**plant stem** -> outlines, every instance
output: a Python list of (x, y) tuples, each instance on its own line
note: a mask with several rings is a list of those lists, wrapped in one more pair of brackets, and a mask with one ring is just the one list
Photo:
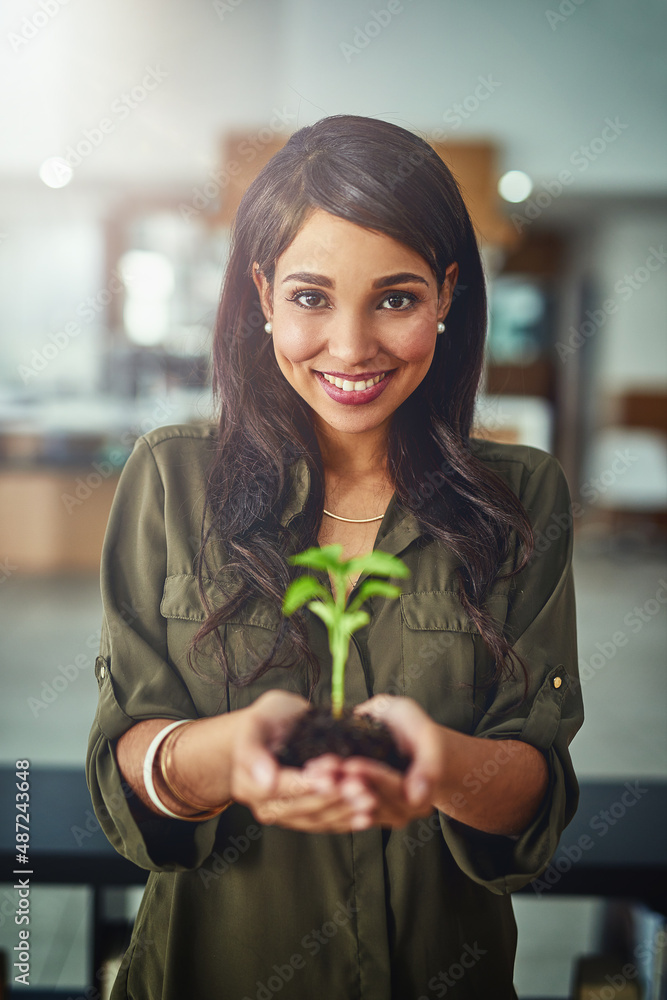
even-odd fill
[[(344, 702), (344, 681), (345, 667), (349, 642), (349, 636), (340, 628), (335, 628), (332, 638), (332, 713), (335, 718), (341, 718)], [(338, 626), (345, 613), (344, 603), (345, 593), (345, 587), (344, 574), (334, 573), (335, 621)]]

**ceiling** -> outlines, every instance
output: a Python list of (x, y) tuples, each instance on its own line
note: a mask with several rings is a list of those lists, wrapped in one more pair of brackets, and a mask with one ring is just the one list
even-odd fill
[(586, 195), (654, 196), (664, 191), (667, 160), (664, 116), (665, 74), (664, 45), (667, 5), (649, 0), (581, 0), (546, 8), (542, 2), (482, 0), (381, 0), (375, 5), (344, 0), (172, 0), (43, 0), (43, 6), (23, 0), (4, 0), (0, 23), (5, 53), (0, 68), (0, 110), (3, 120), (0, 173), (5, 192), (15, 184), (42, 186), (37, 174), (44, 159), (78, 149), (83, 151), (69, 187), (109, 184), (190, 190), (221, 164), (221, 137), (230, 129), (291, 131), (329, 114), (345, 112), (385, 118), (428, 136), (492, 138), (500, 145), (500, 169), (527, 170), (540, 190), (568, 169), (567, 197)]

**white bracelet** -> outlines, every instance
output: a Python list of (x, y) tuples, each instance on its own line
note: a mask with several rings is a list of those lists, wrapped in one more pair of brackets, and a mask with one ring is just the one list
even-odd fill
[(178, 720), (169, 724), (158, 733), (152, 741), (148, 749), (144, 760), (143, 769), (143, 778), (146, 791), (153, 804), (164, 814), (172, 818), (183, 819), (183, 818), (166, 807), (159, 798), (156, 791), (153, 780), (153, 769), (155, 757), (158, 749), (165, 737), (175, 728), (193, 720)]

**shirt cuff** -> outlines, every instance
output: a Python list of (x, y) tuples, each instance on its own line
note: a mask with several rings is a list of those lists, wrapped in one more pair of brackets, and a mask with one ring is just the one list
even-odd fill
[(548, 769), (548, 785), (541, 803), (531, 822), (519, 835), (512, 837), (486, 833), (470, 827), (439, 812), (441, 829), (445, 840), (457, 864), (465, 874), (494, 893), (505, 894), (518, 890), (537, 877), (546, 869), (556, 849), (562, 831), (574, 814), (578, 800), (578, 786), (571, 766), (564, 765), (554, 747), (544, 753)]
[(199, 823), (159, 816), (138, 820), (131, 810), (131, 801), (135, 794), (120, 772), (111, 741), (98, 730), (91, 734), (87, 780), (95, 813), (103, 831), (112, 845), (121, 855), (140, 867), (151, 871), (174, 872), (190, 870), (200, 867), (213, 851), (221, 814)]

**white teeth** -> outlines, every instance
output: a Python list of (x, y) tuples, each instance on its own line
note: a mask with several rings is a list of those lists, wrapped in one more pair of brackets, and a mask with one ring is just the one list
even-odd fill
[(324, 378), (328, 381), (344, 391), (361, 391), (374, 385), (384, 378), (386, 373), (381, 373), (380, 375), (365, 381), (358, 381), (354, 382), (329, 375), (322, 372)]

